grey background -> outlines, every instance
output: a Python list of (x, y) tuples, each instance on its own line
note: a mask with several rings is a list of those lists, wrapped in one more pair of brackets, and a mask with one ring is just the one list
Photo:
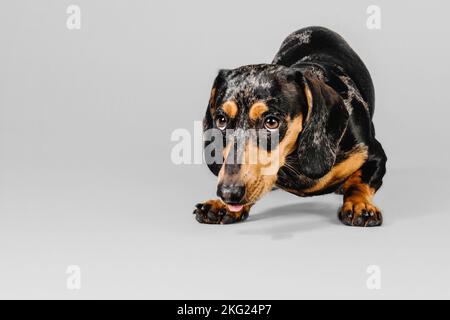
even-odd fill
[[(448, 88), (449, 84), (448, 1), (210, 1), (85, 1), (11, 1), (0, 3), (0, 298), (213, 298), (450, 298), (449, 207)], [(374, 199), (384, 212), (385, 222), (382, 228), (366, 229), (344, 227), (335, 216), (342, 199), (335, 195), (303, 199), (280, 191), (269, 194), (256, 205), (248, 222), (230, 226), (198, 225), (191, 213), (195, 203), (215, 196), (215, 178), (204, 165), (172, 165), (170, 135), (176, 127), (193, 131), (193, 121), (202, 119), (216, 70), (252, 63), (270, 62), (284, 38), (295, 29), (310, 25), (324, 25), (342, 34), (364, 60), (372, 74), (376, 89), (375, 123), (377, 134), (389, 157), (386, 183)], [(76, 292), (66, 289), (67, 265), (80, 265), (82, 273), (82, 289)], [(366, 29), (366, 9), (371, 3), (381, 6), (382, 30)], [(82, 30), (69, 31), (66, 26), (68, 4), (81, 6)], [(373, 264), (381, 266), (381, 290), (366, 289), (366, 267)]]

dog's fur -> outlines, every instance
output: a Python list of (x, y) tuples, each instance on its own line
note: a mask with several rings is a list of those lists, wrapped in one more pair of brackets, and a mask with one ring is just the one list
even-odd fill
[[(279, 127), (275, 130), (279, 137), (278, 145), (263, 149), (247, 139), (237, 139), (238, 132), (225, 140), (225, 130), (221, 130), (224, 138), (205, 142), (205, 148), (211, 143), (224, 144), (222, 163), (208, 163), (210, 170), (219, 177), (218, 194), (221, 198), (198, 204), (193, 212), (200, 223), (231, 223), (246, 219), (251, 206), (265, 193), (277, 187), (300, 196), (311, 196), (334, 192), (343, 193), (343, 205), (338, 214), (340, 220), (346, 225), (361, 226), (379, 226), (382, 222), (381, 211), (372, 203), (372, 197), (382, 184), (387, 159), (380, 143), (376, 140), (372, 118), (374, 111), (374, 89), (370, 75), (362, 61), (341, 36), (323, 27), (309, 27), (294, 32), (285, 39), (271, 64), (250, 65), (231, 70), (221, 70), (215, 79), (204, 121), (204, 130), (217, 127), (217, 118), (221, 116), (226, 118), (226, 129), (263, 129), (269, 115), (278, 119)], [(254, 164), (236, 163), (234, 148), (246, 152), (253, 150), (262, 151), (267, 161)], [(270, 157), (273, 151), (274, 147), (279, 155), (277, 169), (271, 174), (263, 174), (262, 170), (273, 163)], [(273, 132), (268, 132), (266, 138), (270, 139)], [(232, 206), (241, 210), (231, 210)]]

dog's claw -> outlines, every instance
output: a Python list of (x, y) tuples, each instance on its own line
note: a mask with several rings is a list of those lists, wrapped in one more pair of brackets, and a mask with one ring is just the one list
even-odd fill
[(207, 214), (207, 218), (213, 222), (215, 222), (219, 220), (219, 216), (216, 215), (210, 211)]
[(248, 212), (244, 212), (241, 216), (241, 221), (243, 221), (247, 219), (249, 215), (249, 213)]
[(235, 220), (232, 216), (228, 215), (225, 215), (222, 219), (221, 223), (224, 224), (229, 224), (235, 222)]

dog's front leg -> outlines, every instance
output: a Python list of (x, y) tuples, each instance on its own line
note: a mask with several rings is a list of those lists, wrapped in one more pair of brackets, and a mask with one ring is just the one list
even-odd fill
[(343, 184), (344, 198), (344, 203), (338, 214), (340, 221), (347, 225), (364, 227), (365, 226), (370, 227), (382, 225), (382, 216), (381, 212), (373, 203), (372, 199), (376, 190), (367, 183), (364, 183), (361, 179), (361, 171), (357, 171)]
[(217, 199), (215, 200), (210, 200), (202, 203), (198, 203), (193, 213), (196, 215), (196, 220), (201, 223), (212, 224), (228, 224), (243, 221), (247, 219), (249, 214), (250, 209), (252, 205), (251, 204), (242, 206), (241, 208), (234, 206), (238, 208), (231, 207), (223, 202), (221, 199)]

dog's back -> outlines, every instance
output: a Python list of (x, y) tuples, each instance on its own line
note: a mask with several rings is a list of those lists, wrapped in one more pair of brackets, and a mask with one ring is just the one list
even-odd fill
[(369, 73), (366, 67), (360, 58), (340, 35), (324, 27), (307, 27), (291, 33), (283, 42), (272, 63), (297, 68), (302, 68), (308, 65), (316, 64), (329, 72), (336, 68), (350, 77), (368, 105), (372, 117), (374, 110), (374, 87)]

